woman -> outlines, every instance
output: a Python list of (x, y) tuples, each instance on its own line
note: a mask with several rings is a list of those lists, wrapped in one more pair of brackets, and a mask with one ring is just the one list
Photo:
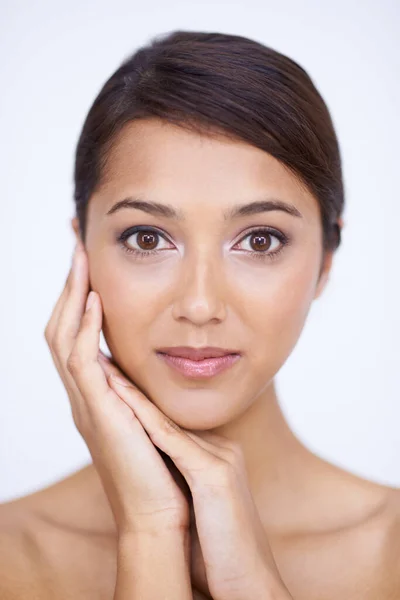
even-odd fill
[[(343, 225), (344, 195), (339, 148), (328, 109), (307, 73), (288, 57), (247, 38), (226, 34), (179, 31), (160, 37), (125, 60), (101, 90), (87, 116), (77, 147), (75, 170), (76, 215), (71, 222), (78, 242), (69, 276), (44, 332), (56, 367), (68, 392), (75, 424), (87, 444), (94, 462), (58, 483), (1, 506), (1, 598), (167, 599), (212, 598), (216, 600), (325, 600), (347, 598), (388, 600), (400, 597), (399, 530), (399, 491), (352, 475), (312, 453), (294, 436), (280, 408), (274, 378), (296, 345), (312, 303), (325, 289)], [(111, 353), (108, 357), (98, 349), (101, 329)]]

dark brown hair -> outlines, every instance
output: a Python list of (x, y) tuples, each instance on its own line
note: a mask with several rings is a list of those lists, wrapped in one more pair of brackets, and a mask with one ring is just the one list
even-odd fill
[(175, 31), (157, 36), (126, 58), (101, 88), (87, 115), (77, 144), (74, 173), (74, 196), (81, 237), (85, 241), (87, 205), (92, 194), (106, 178), (108, 156), (117, 135), (125, 124), (136, 119), (156, 117), (203, 134), (220, 134), (245, 141), (267, 152), (282, 162), (315, 197), (320, 208), (323, 237), (322, 241), (323, 251), (336, 250), (340, 243), (340, 227), (337, 222), (344, 208), (344, 193), (339, 146), (328, 108), (306, 71), (293, 60), (269, 47), (248, 38), (230, 34), (187, 31)]

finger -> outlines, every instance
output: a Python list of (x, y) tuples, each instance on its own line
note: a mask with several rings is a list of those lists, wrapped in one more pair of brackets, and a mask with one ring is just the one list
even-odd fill
[[(202, 432), (198, 435), (191, 431), (184, 429), (183, 431), (193, 440), (206, 450), (215, 454), (223, 458), (227, 458), (227, 454), (225, 451), (226, 447), (223, 442), (226, 442), (226, 438), (207, 432)], [(103, 368), (108, 379), (112, 375), (126, 382), (126, 385), (134, 384), (128, 379), (124, 375), (111, 359), (99, 353), (99, 361)]]
[[(69, 396), (78, 392), (76, 385), (65, 367), (64, 360), (62, 359), (63, 349), (61, 336), (57, 336), (57, 328), (60, 316), (62, 312), (70, 291), (71, 285), (71, 281), (73, 277), (73, 264), (61, 295), (58, 300), (45, 330), (45, 337), (49, 347), (51, 355), (60, 377)], [(71, 406), (73, 415), (75, 421), (76, 413), (74, 410), (74, 406)], [(73, 262), (76, 255), (76, 250), (75, 252)]]
[[(187, 500), (191, 500), (191, 496), (188, 485), (184, 477), (170, 456), (152, 443), (152, 446), (162, 457), (166, 465), (178, 486), (184, 494)], [(131, 384), (136, 390), (140, 391), (131, 380), (128, 380), (119, 368), (115, 364), (111, 358), (107, 357), (100, 351), (99, 352), (98, 358), (108, 380), (111, 375), (126, 380), (127, 384)], [(117, 396), (126, 404), (127, 404), (121, 396)], [(131, 409), (133, 404), (129, 405)]]
[[(88, 299), (92, 298), (94, 304), (85, 310), (81, 320), (79, 332), (76, 337), (71, 351), (66, 361), (65, 370), (67, 374), (67, 388), (74, 387), (71, 403), (74, 419), (79, 429), (86, 420), (89, 414), (91, 419), (95, 419), (98, 427), (107, 415), (113, 420), (116, 411), (124, 415), (123, 424), (127, 426), (125, 432), (131, 434), (133, 430), (143, 430), (143, 434), (147, 436), (131, 407), (127, 406), (110, 387), (107, 382), (104, 371), (97, 359), (100, 353), (99, 346), (100, 333), (102, 324), (102, 311), (100, 298), (96, 292), (90, 292)], [(120, 435), (124, 435), (121, 427)]]
[(81, 396), (81, 412), (88, 408), (93, 416), (108, 414), (112, 417), (117, 409), (127, 415), (128, 408), (130, 419), (126, 423), (129, 431), (139, 428), (146, 435), (140, 422), (136, 417), (133, 409), (123, 401), (115, 391), (110, 388), (104, 371), (98, 359), (100, 335), (102, 324), (102, 309), (100, 296), (92, 290), (89, 295), (86, 309), (82, 317), (79, 331), (77, 335), (70, 355), (67, 360), (67, 368)]
[[(206, 450), (223, 458), (227, 457), (223, 451), (224, 449), (221, 445), (221, 439), (216, 435), (211, 438), (207, 439), (208, 436), (203, 431), (201, 437), (183, 428), (184, 433)], [(100, 353), (99, 356), (99, 361), (105, 372), (107, 378), (113, 376), (125, 382), (127, 386), (131, 385), (135, 386), (132, 381), (125, 377), (125, 376), (112, 360)], [(164, 413), (161, 413), (162, 417), (165, 417)], [(176, 423), (175, 425), (176, 429), (178, 427)], [(221, 448), (223, 452), (219, 452)]]
[(192, 431), (184, 429), (185, 433), (194, 441), (203, 448), (209, 452), (214, 454), (220, 458), (225, 460), (229, 460), (231, 456), (231, 451), (221, 444), (218, 436), (209, 437), (208, 432), (201, 432), (200, 434), (196, 434)]
[(219, 434), (208, 431), (201, 431), (197, 433), (191, 431), (186, 433), (206, 449), (216, 452), (216, 448), (219, 456), (236, 468), (238, 465), (246, 471), (246, 466), (245, 459), (242, 448), (239, 443)]
[(112, 358), (104, 354), (102, 350), (99, 349), (99, 359), (103, 360), (104, 361), (108, 364), (111, 364), (112, 362)]
[(146, 397), (145, 391), (135, 382), (128, 378), (123, 372), (116, 364), (112, 358), (106, 357), (100, 350), (99, 352), (98, 359), (99, 363), (103, 369), (107, 379), (112, 375), (125, 381), (137, 392), (140, 393), (144, 397)]
[(122, 378), (124, 375), (122, 372), (110, 358), (105, 356), (100, 350), (99, 352), (98, 359), (104, 371), (107, 378), (112, 374), (118, 377), (118, 376)]
[(209, 481), (216, 477), (215, 468), (221, 461), (217, 448), (210, 446), (206, 447), (191, 437), (173, 421), (163, 413), (151, 402), (143, 396), (139, 396), (130, 382), (126, 379), (119, 380), (121, 384), (111, 375), (108, 380), (109, 384), (116, 392), (134, 411), (153, 443), (171, 457), (188, 482), (189, 486), (195, 483), (199, 473), (203, 473)]
[(73, 275), (73, 271), (76, 252), (76, 248), (72, 260), (72, 264), (70, 269), (62, 291), (54, 307), (50, 318), (46, 326), (45, 331), (45, 337), (49, 344), (52, 342), (54, 335), (62, 309), (64, 305), (70, 289), (71, 281)]
[[(91, 417), (91, 427), (94, 422), (96, 431), (104, 431), (110, 443), (117, 452), (121, 439), (126, 436), (135, 454), (141, 458), (137, 466), (137, 474), (144, 482), (149, 472), (148, 465), (152, 465), (153, 475), (159, 478), (169, 476), (154, 444), (150, 443), (148, 434), (132, 408), (109, 386), (105, 373), (98, 360), (100, 334), (102, 323), (102, 311), (100, 295), (93, 291), (89, 294), (88, 300), (93, 299), (93, 303), (85, 312), (82, 318), (80, 328), (71, 355), (68, 360), (68, 366), (79, 390), (82, 401), (82, 415), (86, 411)], [(123, 459), (129, 470), (130, 458), (126, 454), (126, 449), (122, 448)], [(179, 477), (175, 478), (179, 486)], [(118, 414), (124, 418), (119, 419)]]
[(187, 432), (193, 439), (203, 442), (206, 447), (210, 446), (217, 447), (223, 450), (227, 450), (229, 451), (237, 449), (237, 444), (233, 442), (229, 439), (219, 434), (215, 434), (209, 431), (195, 430), (197, 431), (193, 431)]
[(79, 331), (82, 317), (85, 311), (85, 306), (89, 289), (88, 270), (88, 264), (86, 252), (78, 249), (76, 254), (70, 283), (66, 299), (59, 317), (55, 334), (54, 344), (62, 362), (64, 364), (70, 354), (77, 335)]
[(100, 336), (102, 325), (102, 311), (100, 297), (95, 291), (91, 291), (88, 297), (86, 309), (80, 321), (80, 327), (75, 339), (73, 347), (67, 361), (68, 369), (73, 376), (78, 387), (83, 395), (90, 401), (94, 401), (98, 394), (109, 395), (109, 387), (105, 373), (98, 360)]

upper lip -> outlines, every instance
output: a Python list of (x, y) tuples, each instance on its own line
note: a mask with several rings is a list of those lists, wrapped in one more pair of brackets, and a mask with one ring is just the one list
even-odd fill
[(201, 360), (205, 358), (215, 357), (219, 357), (230, 354), (238, 354), (240, 353), (236, 350), (209, 346), (205, 347), (198, 347), (198, 348), (186, 346), (179, 346), (175, 347), (167, 347), (158, 349), (158, 352), (166, 354), (173, 356), (177, 356), (187, 358), (193, 360)]

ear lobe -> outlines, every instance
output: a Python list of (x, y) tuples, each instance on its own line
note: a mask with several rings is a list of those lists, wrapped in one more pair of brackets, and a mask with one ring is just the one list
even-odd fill
[(74, 232), (75, 238), (76, 236), (77, 241), (80, 240), (79, 223), (77, 217), (75, 217), (71, 219), (71, 225)]
[[(332, 266), (334, 251), (334, 250), (326, 252), (323, 260), (323, 264), (320, 270), (319, 278), (317, 284), (315, 292), (314, 299), (317, 299), (322, 293), (327, 283)], [(337, 221), (340, 231), (342, 230), (345, 224), (343, 217), (338, 217)]]
[(327, 273), (323, 272), (320, 277), (317, 284), (316, 291), (314, 295), (314, 300), (318, 298), (322, 293), (324, 289), (328, 279)]
[(314, 299), (317, 299), (322, 293), (329, 279), (329, 275), (331, 270), (333, 259), (333, 251), (325, 253), (325, 255), (322, 269), (320, 271), (320, 275), (317, 284), (314, 296)]

